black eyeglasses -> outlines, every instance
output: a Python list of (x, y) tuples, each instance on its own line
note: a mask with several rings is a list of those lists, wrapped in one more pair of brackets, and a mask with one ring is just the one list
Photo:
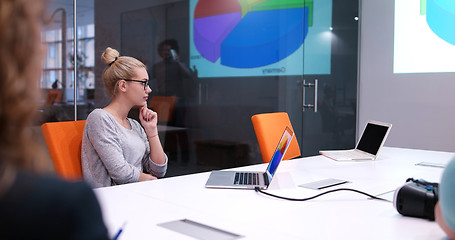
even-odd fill
[(145, 91), (148, 85), (148, 80), (138, 80), (124, 79), (126, 81), (137, 82), (142, 84), (144, 88)]

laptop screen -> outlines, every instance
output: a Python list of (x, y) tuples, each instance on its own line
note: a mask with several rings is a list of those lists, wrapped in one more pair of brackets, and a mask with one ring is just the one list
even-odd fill
[(285, 153), (289, 146), (294, 135), (293, 131), (288, 127), (286, 127), (280, 140), (269, 164), (266, 171), (269, 178), (269, 182), (275, 173), (279, 164), (283, 158)]
[(383, 142), (387, 135), (389, 130), (390, 126), (389, 124), (382, 124), (370, 122), (368, 122), (362, 135), (357, 146), (357, 149), (371, 154), (376, 155), (378, 152), (383, 143)]

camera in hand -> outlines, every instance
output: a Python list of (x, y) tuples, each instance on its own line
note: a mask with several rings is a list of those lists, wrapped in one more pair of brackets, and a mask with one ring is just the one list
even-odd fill
[(415, 217), (427, 219), (434, 220), (434, 209), (438, 199), (439, 183), (431, 183), (421, 179), (417, 180), (409, 178), (404, 185), (400, 187), (395, 191), (393, 204), (399, 213), (405, 216)]

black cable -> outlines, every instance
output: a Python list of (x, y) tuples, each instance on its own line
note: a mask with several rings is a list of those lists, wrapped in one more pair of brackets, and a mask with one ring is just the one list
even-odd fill
[(269, 193), (262, 190), (258, 187), (256, 187), (254, 191), (259, 192), (269, 196), (281, 199), (293, 201), (304, 201), (311, 200), (326, 194), (335, 192), (340, 191), (350, 191), (362, 194), (367, 196), (373, 199), (385, 201), (391, 202), (390, 201), (382, 198), (377, 197), (361, 191), (353, 189), (347, 188), (343, 188), (331, 190), (321, 193), (311, 197), (301, 199), (291, 198), (280, 196)]

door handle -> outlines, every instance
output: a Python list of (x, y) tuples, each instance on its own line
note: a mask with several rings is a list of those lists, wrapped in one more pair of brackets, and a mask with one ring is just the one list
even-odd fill
[[(318, 99), (318, 94), (317, 96), (318, 90), (318, 80), (316, 79), (315, 78), (314, 83), (306, 83), (305, 79), (304, 81), (303, 79), (303, 95), (302, 100), (303, 98), (302, 105), (302, 111), (303, 109), (304, 113), (307, 108), (311, 109), (311, 108), (315, 111), (313, 112), (317, 112), (318, 108), (318, 103), (317, 105)], [(314, 88), (314, 104), (306, 104), (306, 88)]]

